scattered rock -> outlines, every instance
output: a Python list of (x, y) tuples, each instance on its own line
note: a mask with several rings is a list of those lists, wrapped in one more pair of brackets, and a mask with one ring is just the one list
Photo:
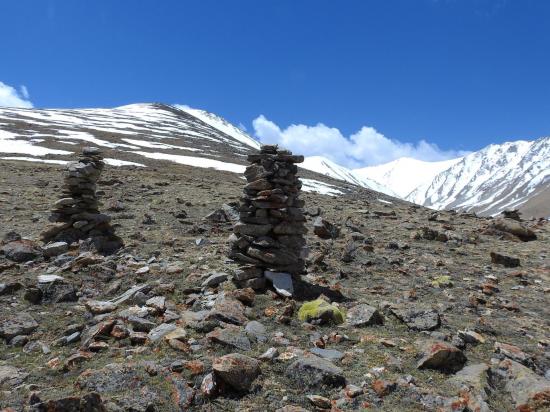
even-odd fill
[(282, 272), (277, 272), (265, 271), (264, 274), (265, 278), (271, 281), (274, 288), (276, 292), (282, 296), (288, 297), (292, 297), (294, 292), (293, 282), (292, 277), (290, 274)]
[(326, 360), (313, 355), (305, 357), (300, 357), (293, 362), (286, 370), (286, 375), (295, 382), (306, 387), (318, 387), (321, 385), (325, 385), (341, 387), (345, 386), (346, 382), (342, 369), (336, 366), (332, 363)]
[(67, 252), (69, 246), (67, 242), (59, 241), (61, 242), (53, 242), (46, 245), (42, 248), (44, 256), (48, 257), (52, 257), (57, 256), (66, 252)]
[(88, 300), (85, 304), (86, 307), (93, 315), (109, 313), (114, 311), (117, 309), (117, 305), (111, 302), (107, 301), (102, 301)]
[(337, 307), (321, 299), (316, 300), (304, 303), (300, 308), (298, 312), (298, 318), (302, 321), (321, 324), (326, 323), (340, 324), (344, 322), (344, 318), (345, 316), (343, 311)]
[(524, 365), (528, 367), (532, 365), (532, 357), (527, 354), (520, 349), (516, 346), (504, 343), (499, 342), (495, 342), (494, 346), (495, 352)]
[(384, 318), (382, 314), (375, 308), (366, 304), (359, 304), (348, 310), (346, 314), (346, 319), (348, 323), (352, 326), (357, 327), (362, 327), (376, 325), (382, 325), (384, 322)]
[(176, 330), (176, 325), (167, 323), (164, 323), (154, 328), (148, 333), (147, 338), (152, 342), (157, 342), (170, 333)]
[(22, 239), (24, 240), (20, 240), (12, 241), (3, 246), (1, 250), (7, 258), (13, 261), (21, 263), (33, 260), (41, 256), (42, 255), (42, 251), (40, 247), (37, 243), (30, 240)]
[(422, 331), (431, 331), (437, 329), (441, 323), (439, 314), (435, 309), (419, 308), (404, 309), (398, 308), (392, 308), (391, 310), (394, 315), (408, 326), (411, 330)]
[(15, 386), (20, 384), (26, 379), (29, 374), (23, 371), (12, 366), (6, 365), (0, 365), (0, 388), (10, 389)]
[(29, 335), (38, 327), (38, 323), (34, 319), (32, 316), (24, 312), (22, 312), (0, 320), (0, 338), (3, 338), (8, 341), (16, 336), (21, 335)]
[(494, 252), (490, 253), (491, 258), (491, 262), (494, 264), (500, 264), (508, 268), (512, 268), (520, 266), (520, 262), (519, 258), (512, 257), (498, 253)]
[(314, 233), (318, 236), (323, 239), (336, 239), (339, 235), (339, 229), (331, 223), (321, 217), (317, 217), (314, 221), (313, 225)]
[(228, 293), (223, 292), (218, 294), (212, 309), (208, 314), (207, 319), (213, 319), (220, 320), (224, 322), (240, 325), (245, 324), (248, 320), (244, 313), (245, 312), (245, 308), (243, 304)]
[(166, 308), (166, 301), (165, 297), (161, 296), (155, 296), (145, 301), (145, 305), (153, 309), (154, 313), (159, 314), (161, 314), (165, 312)]
[(453, 345), (440, 341), (429, 341), (421, 345), (422, 347), (423, 357), (418, 361), (417, 366), (420, 369), (433, 369), (448, 373), (453, 373), (459, 371), (463, 367), (466, 362), (466, 357), (462, 351)]
[(331, 409), (332, 407), (331, 400), (325, 397), (318, 395), (306, 395), (307, 399), (311, 402), (311, 404), (319, 408), (324, 409)]
[(220, 272), (215, 272), (211, 274), (202, 282), (201, 286), (204, 287), (215, 287), (224, 282), (228, 279), (228, 275), (226, 273)]
[(207, 334), (207, 338), (214, 342), (222, 344), (226, 346), (244, 351), (248, 351), (251, 349), (251, 345), (250, 341), (245, 333), (242, 328), (235, 326), (229, 326), (222, 329), (217, 329)]
[(215, 359), (213, 362), (212, 368), (215, 375), (234, 389), (238, 391), (248, 391), (251, 387), (254, 381), (261, 374), (260, 363), (256, 360), (250, 357), (237, 353), (233, 353)]
[(539, 411), (550, 410), (550, 381), (542, 377), (537, 375), (528, 368), (510, 359), (505, 359), (489, 369), (489, 382), (494, 387), (501, 388), (510, 395), (514, 403), (517, 411)]
[(315, 347), (310, 350), (311, 353), (324, 359), (326, 359), (332, 361), (337, 361), (341, 360), (344, 356), (345, 355), (341, 352), (337, 350), (331, 349), (324, 349)]

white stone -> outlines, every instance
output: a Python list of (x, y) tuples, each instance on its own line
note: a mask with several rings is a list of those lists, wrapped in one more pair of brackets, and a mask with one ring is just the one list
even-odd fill
[(265, 278), (271, 281), (276, 292), (281, 295), (287, 297), (292, 297), (294, 291), (292, 277), (290, 274), (283, 272), (277, 272), (265, 271), (264, 274)]
[(60, 276), (56, 275), (39, 275), (38, 278), (38, 282), (41, 283), (51, 283), (57, 280), (61, 280), (60, 281), (64, 280), (64, 278)]

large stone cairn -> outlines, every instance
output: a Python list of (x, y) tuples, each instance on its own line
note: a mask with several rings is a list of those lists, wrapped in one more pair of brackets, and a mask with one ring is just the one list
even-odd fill
[(303, 211), (304, 202), (299, 197), (301, 182), (296, 175), (298, 169), (296, 163), (304, 162), (303, 156), (293, 155), (290, 151), (278, 149), (277, 145), (262, 145), (260, 153), (248, 155), (248, 161), (253, 163), (246, 168), (245, 175), (248, 182), (244, 188), (239, 210), (240, 220), (234, 227), (231, 243), (230, 257), (240, 263), (240, 267), (234, 274), (235, 282), (242, 287), (249, 286), (257, 289), (263, 287), (266, 276), (272, 280), (273, 272), (298, 276), (304, 272), (305, 262), (305, 217)]
[(79, 156), (78, 161), (70, 163), (67, 167), (68, 172), (66, 176), (61, 197), (55, 204), (49, 220), (56, 223), (49, 226), (42, 234), (42, 240), (46, 242), (57, 241), (64, 241), (70, 244), (77, 241), (89, 239), (96, 250), (102, 253), (112, 253), (124, 245), (122, 240), (118, 237), (110, 223), (110, 216), (100, 213), (98, 209), (99, 203), (96, 192), (96, 185), (104, 165), (103, 159), (100, 150), (94, 147), (86, 147)]

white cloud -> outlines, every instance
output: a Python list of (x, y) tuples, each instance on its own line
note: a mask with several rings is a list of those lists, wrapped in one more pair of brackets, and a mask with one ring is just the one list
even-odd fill
[(29, 98), (28, 90), (25, 86), (21, 86), (21, 91), (19, 92), (14, 88), (0, 81), (0, 106), (15, 107), (28, 108), (32, 108), (33, 104), (28, 100)]
[(363, 127), (357, 132), (347, 137), (342, 134), (337, 128), (332, 128), (320, 123), (314, 126), (301, 125), (291, 125), (283, 130), (273, 122), (261, 115), (253, 121), (253, 125), (256, 137), (263, 143), (276, 143), (297, 153), (307, 156), (324, 156), (337, 163), (350, 168), (355, 168), (385, 163), (401, 157), (409, 157), (421, 160), (430, 161), (444, 160), (463, 156), (466, 152), (441, 150), (437, 145), (423, 140), (416, 143), (407, 143), (388, 138), (371, 127)]
[(29, 98), (29, 93), (27, 87), (25, 85), (21, 85), (23, 86), (20, 86), (20, 90), (21, 94), (24, 98), (28, 100)]

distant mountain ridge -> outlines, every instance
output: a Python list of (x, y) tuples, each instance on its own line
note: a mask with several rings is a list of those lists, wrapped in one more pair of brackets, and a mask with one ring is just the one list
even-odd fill
[[(132, 104), (111, 109), (34, 109), (0, 108), (0, 159), (54, 163), (66, 163), (77, 149), (75, 145), (97, 145), (107, 150), (106, 162), (113, 166), (155, 167), (162, 160), (194, 167), (204, 167), (242, 174), (246, 165), (246, 155), (259, 149), (260, 143), (244, 131), (215, 114), (185, 106), (173, 106), (161, 104)], [(533, 141), (519, 141), (493, 145), (460, 158), (437, 162), (427, 162), (404, 157), (382, 165), (351, 170), (321, 156), (307, 157), (301, 166), (304, 171), (304, 189), (334, 195), (355, 191), (360, 187), (436, 209), (455, 209), (476, 212), (483, 215), (495, 215), (506, 209), (519, 208), (525, 211), (527, 216), (550, 217), (550, 137), (546, 137)]]
[[(506, 209), (511, 209), (531, 207), (530, 200), (536, 195), (546, 192), (550, 185), (550, 137), (545, 137), (532, 141), (519, 141), (491, 145), (481, 150), (465, 156), (449, 168), (436, 175), (432, 182), (420, 186), (407, 196), (406, 200), (437, 209), (456, 209), (473, 211), (485, 215), (494, 215)], [(548, 201), (530, 214), (550, 217), (550, 197)]]
[(430, 183), (436, 175), (447, 169), (458, 162), (462, 158), (433, 162), (429, 162), (411, 158), (404, 157), (381, 165), (362, 168), (353, 170), (354, 175), (359, 176), (364, 176), (392, 189), (399, 197), (406, 198), (409, 194), (420, 186)]

